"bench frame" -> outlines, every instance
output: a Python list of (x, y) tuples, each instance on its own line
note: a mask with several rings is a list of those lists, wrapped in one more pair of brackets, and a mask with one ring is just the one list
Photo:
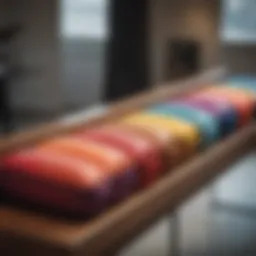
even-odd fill
[[(133, 239), (144, 231), (157, 220), (168, 213), (173, 213), (180, 205), (197, 191), (211, 182), (218, 176), (222, 174), (225, 169), (237, 159), (254, 149), (254, 143), (256, 136), (256, 126), (251, 124), (189, 160), (180, 166), (172, 170), (150, 187), (126, 200), (90, 222), (73, 222), (50, 218), (46, 216), (24, 210), (14, 208), (10, 206), (0, 206), (0, 249), (1, 255), (30, 255), (44, 256), (73, 255), (77, 256), (84, 255), (112, 255)], [(187, 80), (167, 85), (138, 96), (114, 104), (107, 108), (106, 113), (88, 120), (81, 118), (69, 122), (61, 120), (37, 129), (21, 133), (5, 139), (0, 140), (0, 155), (17, 150), (58, 134), (63, 134), (104, 122), (112, 120), (120, 116), (153, 103), (159, 102), (163, 99), (201, 88), (217, 81), (223, 77), (225, 73), (222, 69), (215, 69)]]

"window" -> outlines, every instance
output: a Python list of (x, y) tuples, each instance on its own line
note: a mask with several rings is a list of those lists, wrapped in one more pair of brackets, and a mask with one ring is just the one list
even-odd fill
[(229, 42), (255, 43), (256, 41), (256, 0), (223, 0), (223, 15), (222, 22), (221, 37), (224, 42)]
[(106, 16), (107, 14), (107, 0), (62, 0), (61, 13), (61, 32), (62, 36), (67, 37), (74, 37), (105, 38), (107, 34)]

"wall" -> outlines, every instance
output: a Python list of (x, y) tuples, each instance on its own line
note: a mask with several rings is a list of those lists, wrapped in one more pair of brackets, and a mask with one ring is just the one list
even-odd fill
[(0, 0), (0, 27), (2, 27), (9, 23), (9, 13), (10, 15), (8, 8), (7, 0)]
[(12, 21), (21, 23), (22, 29), (16, 42), (13, 47), (15, 55), (12, 62), (19, 68), (18, 73), (12, 81), (12, 93), (13, 107), (20, 111), (27, 110), (35, 112), (53, 113), (60, 111), (62, 100), (62, 93), (59, 76), (59, 49), (58, 26), (58, 0), (46, 0), (42, 1), (26, 0), (15, 1), (11, 0), (9, 5), (12, 15)]
[[(237, 6), (238, 10), (230, 8), (229, 4), (223, 5), (223, 11), (227, 16), (223, 20), (227, 22), (225, 28), (224, 26), (226, 36), (226, 42), (222, 42), (222, 61), (229, 67), (231, 71), (235, 73), (239, 72), (250, 73), (256, 73), (256, 61), (255, 57), (256, 52), (255, 29), (252, 25), (256, 22), (255, 17), (256, 1), (244, 1), (245, 2), (249, 2), (245, 5), (239, 5), (239, 0)], [(233, 24), (232, 19), (235, 23), (240, 22), (240, 26), (237, 28), (233, 28)], [(230, 40), (227, 40), (228, 36)]]
[(201, 68), (208, 68), (219, 62), (219, 42), (218, 31), (220, 12), (220, 1), (218, 0), (211, 1), (199, 0), (183, 0), (175, 1), (161, 0), (157, 1), (151, 0), (151, 12), (150, 16), (151, 18), (152, 40), (151, 48), (152, 58), (153, 83), (158, 83), (164, 81), (165, 77), (166, 46), (169, 39), (174, 38), (194, 39), (200, 43), (202, 47)]
[(83, 108), (99, 101), (101, 97), (102, 89), (102, 84), (104, 53), (104, 42), (101, 40), (95, 40), (71, 38), (65, 38), (60, 36), (60, 18), (61, 2), (58, 0), (46, 0), (42, 1), (26, 0), (9, 0), (8, 5), (11, 15), (11, 20), (19, 22), (24, 27), (22, 31), (13, 47), (14, 62), (21, 70), (17, 76), (12, 81), (12, 99), (14, 109), (20, 111), (53, 114), (66, 111), (75, 108)]
[[(13, 19), (20, 21), (24, 28), (16, 45), (16, 61), (22, 69), (21, 73), (13, 82), (13, 103), (17, 109), (31, 109), (41, 111), (58, 111), (63, 108), (81, 108), (93, 104), (101, 99), (104, 71), (103, 67), (105, 54), (104, 50), (105, 42), (98, 40), (61, 40), (58, 36), (58, 0), (35, 1), (31, 0), (8, 0), (12, 5)], [(198, 40), (202, 45), (202, 69), (215, 64), (218, 60), (218, 26), (219, 8), (218, 1), (190, 0), (171, 1), (167, 0), (150, 0), (151, 12), (149, 17), (151, 36), (151, 56), (152, 84), (157, 84), (165, 80), (166, 47), (167, 41), (173, 37), (192, 38)]]
[(224, 63), (229, 69), (231, 73), (241, 73), (256, 74), (256, 44), (247, 45), (231, 44), (223, 44), (221, 49), (222, 63)]
[[(24, 28), (16, 45), (16, 55), (15, 60), (23, 70), (12, 83), (13, 102), (16, 109), (30, 109), (51, 112), (66, 108), (81, 108), (92, 104), (100, 100), (102, 91), (104, 71), (103, 67), (105, 54), (104, 50), (105, 43), (101, 41), (85, 40), (61, 40), (58, 36), (58, 0), (52, 0), (36, 1), (32, 0), (9, 0), (8, 3), (12, 3), (12, 19), (20, 21)], [(157, 84), (165, 80), (166, 43), (173, 37), (192, 38), (197, 40), (203, 45), (202, 68), (208, 67), (215, 64), (218, 60), (218, 24), (219, 10), (218, 1), (188, 0), (171, 1), (167, 0), (150, 0), (151, 10), (149, 18), (151, 35), (151, 56), (152, 84)]]
[[(66, 108), (82, 108), (100, 101), (102, 92), (104, 73), (105, 42), (101, 40), (65, 40), (61, 42), (58, 36), (58, 0), (35, 1), (31, 0), (1, 0), (0, 5), (0, 25), (13, 21), (19, 21), (23, 26), (23, 30), (15, 47), (15, 56), (14, 61), (23, 70), (12, 82), (12, 94), (13, 104), (16, 109), (50, 112), (57, 112)], [(150, 44), (152, 84), (159, 84), (165, 80), (167, 40), (178, 37), (195, 39), (202, 44), (201, 68), (208, 68), (220, 62), (225, 64), (234, 72), (256, 72), (255, 58), (256, 46), (241, 46), (229, 45), (220, 47), (218, 33), (220, 13), (220, 1), (188, 0), (171, 1), (167, 0), (150, 0), (151, 10), (149, 17), (149, 27), (151, 34)], [(64, 58), (59, 59), (62, 53)], [(221, 60), (219, 52), (221, 48)]]
[(222, 0), (209, 1), (201, 0), (181, 0), (177, 1), (161, 0), (156, 1), (151, 0), (151, 13), (150, 13), (152, 37), (151, 51), (152, 61), (152, 80), (154, 84), (159, 83), (165, 80), (166, 43), (168, 39), (175, 37), (190, 38), (197, 40), (201, 43), (202, 48), (201, 68), (207, 68), (220, 63), (228, 67), (231, 73), (256, 73), (256, 44), (221, 43), (220, 40), (219, 32), (221, 17)]
[(164, 78), (164, 73), (165, 65), (164, 67), (165, 54), (165, 50), (164, 48), (166, 40), (168, 36), (167, 27), (166, 25), (167, 15), (165, 6), (167, 5), (166, 1), (162, 0), (151, 0), (150, 3), (149, 24), (150, 36), (151, 36), (150, 40), (150, 44), (151, 66), (151, 81), (152, 85), (154, 85), (163, 82)]

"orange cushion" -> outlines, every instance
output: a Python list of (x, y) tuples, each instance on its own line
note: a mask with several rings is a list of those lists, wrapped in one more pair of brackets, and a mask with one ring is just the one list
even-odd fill
[(106, 175), (112, 179), (113, 183), (113, 191), (111, 194), (111, 202), (114, 203), (126, 197), (132, 193), (135, 189), (136, 185), (138, 182), (138, 171), (133, 163), (131, 158), (128, 155), (121, 151), (98, 142), (83, 138), (78, 138), (77, 136), (69, 137), (65, 137), (52, 140), (39, 146), (39, 150), (45, 150), (49, 152), (58, 152), (62, 154), (66, 155), (94, 164), (99, 165), (101, 169)]
[(154, 144), (149, 140), (142, 136), (134, 134), (118, 127), (112, 126), (106, 126), (88, 130), (79, 135), (85, 138), (89, 138), (116, 148), (124, 152), (134, 159), (136, 164), (138, 164), (139, 170), (140, 187), (148, 186), (154, 182), (161, 173), (163, 169), (163, 164), (161, 156), (161, 152), (156, 149)]
[(4, 172), (5, 177), (4, 192), (12, 197), (31, 202), (37, 206), (42, 206), (48, 209), (61, 211), (63, 214), (67, 213), (80, 214), (86, 217), (99, 213), (107, 206), (112, 187), (109, 179), (105, 176), (100, 168), (94, 165), (75, 159), (52, 152), (48, 153), (37, 150), (28, 150), (5, 157), (2, 161), (0, 168), (1, 172)]

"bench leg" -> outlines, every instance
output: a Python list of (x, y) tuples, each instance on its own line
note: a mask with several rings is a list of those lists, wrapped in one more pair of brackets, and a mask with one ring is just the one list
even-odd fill
[(170, 239), (169, 250), (169, 254), (167, 255), (174, 256), (179, 256), (181, 255), (180, 251), (181, 247), (180, 240), (181, 240), (180, 233), (180, 221), (179, 214), (178, 212), (174, 212), (170, 217), (169, 221), (170, 225)]

